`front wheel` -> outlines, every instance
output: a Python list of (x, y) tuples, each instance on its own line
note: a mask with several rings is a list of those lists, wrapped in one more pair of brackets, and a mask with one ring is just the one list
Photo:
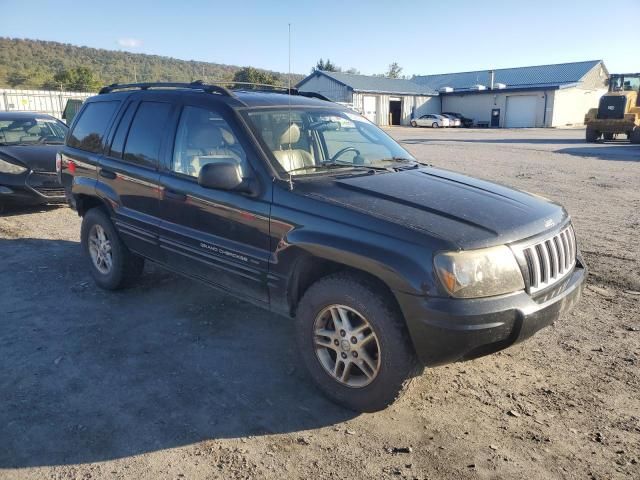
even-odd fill
[(590, 127), (587, 127), (586, 130), (585, 136), (586, 142), (591, 143), (596, 143), (600, 136), (600, 132)]
[(383, 409), (399, 398), (420, 369), (401, 314), (391, 299), (364, 278), (342, 274), (337, 274), (323, 278), (309, 288), (301, 300), (297, 314), (297, 342), (304, 362), (314, 382), (331, 400), (355, 411), (371, 412)]
[(439, 128), (439, 126), (437, 122), (433, 122), (432, 124), (432, 128)]
[(636, 126), (631, 131), (629, 137), (630, 142), (634, 144), (640, 144), (640, 127)]
[(93, 278), (100, 287), (110, 290), (120, 289), (133, 283), (142, 274), (144, 266), (144, 259), (134, 254), (124, 245), (107, 214), (102, 209), (94, 208), (86, 213), (83, 219), (81, 230), (81, 241), (83, 249), (90, 262), (90, 267)]

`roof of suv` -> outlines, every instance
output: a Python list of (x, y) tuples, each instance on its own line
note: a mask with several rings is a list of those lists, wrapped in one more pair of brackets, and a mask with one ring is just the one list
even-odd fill
[(99, 97), (110, 96), (125, 96), (135, 93), (139, 93), (157, 96), (158, 94), (171, 97), (196, 96), (207, 95), (209, 99), (217, 99), (237, 108), (248, 107), (264, 107), (279, 106), (286, 107), (290, 106), (295, 107), (305, 106), (312, 107), (325, 107), (329, 104), (340, 109), (345, 108), (326, 99), (315, 98), (310, 94), (292, 89), (293, 94), (288, 94), (287, 90), (229, 90), (214, 85), (198, 84), (159, 84), (144, 84), (114, 85), (102, 88)]

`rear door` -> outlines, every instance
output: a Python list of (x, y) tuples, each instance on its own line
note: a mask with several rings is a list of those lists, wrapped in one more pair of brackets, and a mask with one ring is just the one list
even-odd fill
[(137, 100), (133, 99), (124, 107), (113, 131), (110, 149), (100, 162), (98, 174), (98, 192), (109, 201), (113, 207), (114, 213), (113, 220), (125, 243), (131, 250), (153, 259), (158, 259), (160, 251), (158, 247), (159, 209), (159, 172), (158, 167), (160, 155), (167, 146), (167, 131), (174, 108), (171, 103), (159, 101)]
[(238, 162), (248, 176), (256, 159), (252, 145), (244, 140), (239, 124), (231, 112), (214, 106), (208, 107), (187, 104), (182, 108), (176, 132), (173, 152), (168, 152), (164, 171), (159, 181), (162, 187), (160, 241), (167, 266), (214, 284), (239, 296), (262, 302), (268, 302), (267, 280), (268, 262), (270, 254), (269, 219), (271, 203), (271, 184), (263, 185), (255, 195), (231, 191), (202, 188), (197, 181), (199, 172), (203, 165), (221, 159), (231, 159)]

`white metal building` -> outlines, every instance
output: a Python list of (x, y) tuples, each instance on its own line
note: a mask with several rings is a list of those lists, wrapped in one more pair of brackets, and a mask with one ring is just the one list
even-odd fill
[(428, 113), (456, 112), (474, 120), (474, 125), (498, 128), (555, 127), (583, 124), (585, 114), (590, 108), (597, 107), (600, 97), (606, 92), (609, 73), (601, 60), (581, 62), (422, 76), (416, 76), (409, 80), (394, 79), (330, 72), (316, 71), (298, 84), (300, 90), (321, 93), (332, 100), (351, 104), (378, 125), (400, 124), (407, 126), (412, 118)]
[(316, 71), (298, 83), (297, 88), (302, 91), (309, 91), (319, 93), (334, 101), (349, 104), (373, 122), (379, 125), (409, 125), (411, 118), (428, 113), (440, 113), (440, 100), (437, 92), (426, 86), (419, 85), (409, 80), (351, 74), (336, 72)]
[(585, 114), (589, 108), (597, 107), (600, 98), (607, 88), (608, 71), (601, 60), (538, 66), (479, 71), (414, 77), (413, 81), (438, 91), (442, 97), (442, 112), (457, 112), (473, 119), (476, 124), (510, 128), (541, 127), (555, 127), (583, 124)]

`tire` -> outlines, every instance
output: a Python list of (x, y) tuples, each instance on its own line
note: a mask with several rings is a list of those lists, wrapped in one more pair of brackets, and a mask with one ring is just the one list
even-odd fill
[[(401, 314), (386, 293), (369, 282), (366, 278), (339, 273), (321, 279), (307, 290), (300, 302), (296, 317), (296, 327), (297, 341), (300, 354), (311, 377), (322, 392), (333, 401), (349, 409), (360, 412), (373, 412), (386, 408), (404, 393), (413, 378), (423, 371), (418, 362)], [(354, 332), (362, 318), (370, 327), (362, 333), (346, 334), (343, 339), (337, 325), (331, 320), (337, 305), (344, 309)], [(337, 362), (339, 354), (343, 366), (341, 372), (345, 374), (345, 381), (352, 384), (344, 384), (330, 371)], [(336, 332), (334, 337), (316, 335), (315, 331)], [(325, 317), (332, 325), (321, 322)], [(375, 368), (364, 368), (372, 364)], [(351, 364), (347, 371), (347, 361)], [(354, 343), (355, 335), (359, 337)]]
[(432, 124), (432, 128), (439, 128), (439, 126), (437, 122), (433, 122)]
[(640, 127), (636, 126), (631, 131), (629, 137), (630, 142), (633, 144), (640, 144)]
[(416, 127), (418, 126), (417, 123), (418, 122), (412, 121), (411, 120), (411, 125), (412, 127)]
[(600, 136), (600, 132), (590, 127), (587, 127), (585, 136), (586, 142), (591, 143), (596, 143)]
[[(144, 267), (144, 258), (134, 254), (124, 245), (107, 214), (100, 208), (93, 208), (86, 213), (83, 219), (81, 230), (81, 242), (83, 250), (89, 261), (91, 273), (98, 286), (108, 290), (116, 290), (133, 284), (142, 274)], [(95, 255), (96, 246), (91, 243), (100, 239), (100, 231), (104, 232), (104, 236), (110, 247), (109, 253), (111, 261), (97, 261)], [(106, 250), (101, 250), (103, 260)]]
[(614, 134), (612, 133), (604, 133), (603, 135), (603, 139), (606, 141), (613, 141), (614, 139)]

